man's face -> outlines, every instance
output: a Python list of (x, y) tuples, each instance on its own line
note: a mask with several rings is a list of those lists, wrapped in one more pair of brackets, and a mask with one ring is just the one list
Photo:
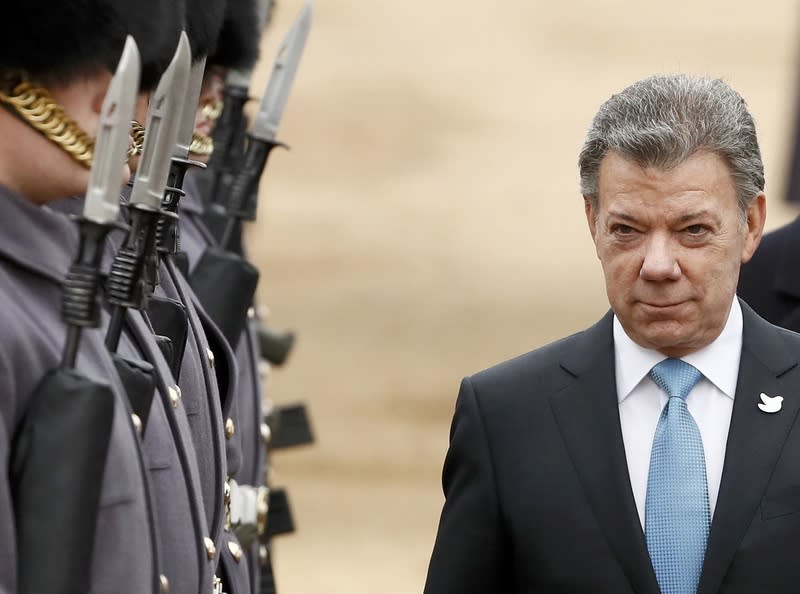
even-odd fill
[(598, 202), (596, 211), (585, 198), (586, 215), (605, 277), (609, 301), (627, 334), (640, 346), (657, 350), (670, 357), (680, 357), (706, 346), (718, 336), (725, 324), (737, 284), (740, 265), (751, 258), (760, 240), (765, 217), (765, 200), (762, 192), (754, 201), (743, 224), (737, 204), (735, 187), (728, 167), (719, 156), (706, 152), (697, 153), (673, 169), (643, 168), (611, 151), (601, 162), (598, 179)]

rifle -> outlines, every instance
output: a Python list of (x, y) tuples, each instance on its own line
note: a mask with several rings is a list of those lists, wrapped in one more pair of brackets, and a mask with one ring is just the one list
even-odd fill
[(118, 346), (127, 309), (146, 309), (153, 290), (157, 283), (158, 258), (156, 249), (157, 229), (170, 165), (169, 152), (173, 147), (178, 133), (179, 113), (188, 82), (191, 59), (188, 37), (183, 31), (174, 56), (163, 76), (151, 100), (148, 114), (144, 147), (129, 200), (130, 229), (113, 262), (107, 285), (108, 299), (113, 306), (112, 317), (106, 338), (106, 345), (114, 353)]
[(62, 314), (67, 330), (61, 365), (45, 376), (34, 394), (31, 406), (15, 440), (10, 468), (16, 523), (18, 566), (18, 593), (23, 594), (69, 594), (89, 591), (97, 514), (114, 414), (114, 395), (109, 385), (95, 382), (77, 371), (76, 364), (83, 329), (100, 326), (100, 266), (105, 238), (117, 220), (119, 181), (128, 141), (128, 131), (139, 83), (140, 69), (139, 53), (133, 38), (129, 36), (103, 104), (87, 195), (82, 216), (78, 219), (80, 242), (78, 253), (67, 275), (63, 291)]
[[(255, 219), (257, 202), (255, 198), (260, 178), (271, 150), (284, 144), (274, 140), (302, 54), (311, 24), (312, 6), (310, 2), (304, 7), (280, 47), (269, 82), (252, 129), (247, 135), (248, 143), (241, 168), (236, 174), (223, 205), (222, 195), (215, 190), (215, 200), (221, 208), (223, 225), (218, 245), (209, 247), (201, 257), (190, 278), (190, 283), (206, 309), (232, 345), (236, 344), (247, 322), (247, 314), (252, 304), (258, 277), (258, 271), (241, 257), (241, 221)], [(231, 287), (229, 291), (219, 292), (219, 286)], [(222, 277), (228, 280), (221, 284)]]
[[(198, 178), (198, 185), (201, 189), (202, 196), (207, 206), (220, 203), (224, 198), (244, 152), (247, 119), (244, 113), (244, 106), (250, 98), (249, 93), (252, 76), (252, 68), (231, 69), (227, 75), (223, 90), (224, 108), (212, 131), (212, 137), (214, 149), (209, 160), (208, 167)], [(258, 4), (258, 31), (263, 30), (270, 22), (275, 0), (260, 0)]]

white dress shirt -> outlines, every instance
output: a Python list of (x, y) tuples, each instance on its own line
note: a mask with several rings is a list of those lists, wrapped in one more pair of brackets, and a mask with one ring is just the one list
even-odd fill
[[(706, 347), (682, 358), (700, 371), (704, 375), (686, 398), (687, 406), (699, 429), (704, 449), (710, 508), (713, 517), (719, 490), (738, 374), (742, 343), (742, 314), (738, 300), (734, 297), (726, 325), (716, 340)], [(640, 520), (644, 528), (646, 494), (652, 444), (659, 417), (669, 397), (648, 375), (651, 367), (668, 357), (659, 352), (641, 347), (630, 339), (615, 315), (613, 323), (615, 354), (616, 383), (622, 432), (631, 484)]]

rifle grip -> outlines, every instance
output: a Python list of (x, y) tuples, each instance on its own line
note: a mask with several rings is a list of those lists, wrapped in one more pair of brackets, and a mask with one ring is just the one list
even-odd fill
[(269, 155), (275, 147), (280, 146), (288, 149), (288, 146), (280, 142), (260, 139), (248, 134), (249, 142), (242, 167), (232, 182), (229, 204), (229, 213), (235, 217), (244, 220), (255, 220), (257, 201), (251, 198), (257, 195), (258, 185)]

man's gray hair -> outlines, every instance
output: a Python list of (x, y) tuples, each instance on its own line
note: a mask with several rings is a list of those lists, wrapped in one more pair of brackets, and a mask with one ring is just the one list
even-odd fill
[(598, 196), (597, 183), (600, 164), (605, 155), (611, 150), (643, 167), (655, 167), (665, 170), (675, 167), (699, 151), (708, 151), (721, 157), (729, 166), (737, 192), (738, 205), (743, 217), (756, 195), (763, 191), (765, 180), (754, 122), (742, 97), (722, 80), (686, 75), (658, 75), (639, 81), (613, 96), (602, 105), (592, 122), (579, 157), (581, 192), (591, 200), (596, 213)]

